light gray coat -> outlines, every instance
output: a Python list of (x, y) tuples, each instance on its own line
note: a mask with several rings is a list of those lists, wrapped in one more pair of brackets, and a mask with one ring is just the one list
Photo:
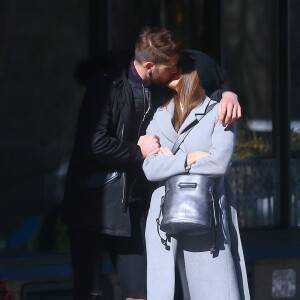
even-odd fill
[[(161, 198), (164, 194), (164, 187), (162, 183), (153, 193), (147, 221), (146, 234), (147, 258), (147, 276), (148, 300), (172, 300), (174, 296), (175, 274), (174, 276), (175, 262), (178, 264), (184, 289), (185, 299), (200, 300), (216, 299), (221, 300), (250, 300), (243, 252), (239, 233), (234, 195), (224, 177), (230, 166), (235, 145), (235, 124), (233, 123), (224, 127), (218, 120), (216, 105), (192, 130), (186, 138), (176, 155), (167, 156), (153, 155), (144, 160), (143, 169), (148, 180), (162, 182), (172, 176), (185, 173), (202, 174), (215, 178), (215, 186), (214, 197), (218, 200), (217, 213), (220, 224), (217, 231), (217, 254), (214, 258), (209, 251), (212, 242), (210, 238), (201, 236), (177, 236), (171, 239), (171, 248), (168, 252), (162, 244), (157, 233), (156, 220), (159, 213)], [(177, 133), (172, 124), (172, 118), (174, 110), (173, 100), (165, 107), (158, 109), (147, 129), (147, 134), (154, 134), (159, 137), (161, 146), (172, 148), (175, 141), (188, 125), (203, 114), (208, 105), (215, 102), (206, 96), (202, 104), (193, 109)], [(188, 171), (185, 165), (187, 154), (199, 150), (210, 152), (209, 156), (201, 158)]]

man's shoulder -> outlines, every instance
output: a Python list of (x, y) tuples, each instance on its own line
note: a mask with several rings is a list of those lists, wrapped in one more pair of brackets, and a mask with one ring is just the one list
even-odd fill
[(88, 86), (94, 85), (101, 86), (112, 87), (119, 88), (123, 86), (124, 82), (122, 75), (123, 74), (118, 74), (112, 75), (108, 73), (104, 72), (97, 72), (91, 77), (88, 83)]
[(103, 102), (109, 102), (113, 101), (116, 97), (121, 95), (125, 93), (123, 93), (123, 89), (126, 83), (124, 83), (124, 79), (122, 75), (123, 74), (114, 75), (108, 74), (104, 72), (97, 72), (92, 76), (88, 82), (87, 87), (87, 95), (94, 95), (99, 99), (107, 99)]
[(103, 72), (98, 72), (93, 74), (93, 75), (87, 82), (85, 95), (82, 102), (82, 107), (89, 109), (90, 106), (95, 107), (102, 109), (106, 105), (112, 106), (116, 99), (121, 100), (123, 94), (121, 88), (123, 84), (120, 76), (115, 76), (113, 77)]

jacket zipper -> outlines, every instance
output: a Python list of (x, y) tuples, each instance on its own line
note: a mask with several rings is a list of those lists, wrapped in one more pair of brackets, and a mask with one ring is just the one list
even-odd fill
[(141, 123), (140, 121), (139, 131), (138, 129), (138, 134), (137, 138), (139, 138), (140, 134), (141, 127), (144, 121), (146, 116), (149, 112), (151, 107), (151, 95), (149, 89), (148, 92), (147, 106), (148, 105), (146, 112), (145, 110), (146, 100), (145, 92), (145, 88), (146, 87), (142, 86), (143, 87), (142, 91), (143, 90), (144, 109), (144, 113)]
[(122, 175), (123, 177), (123, 181), (124, 185), (123, 188), (123, 192), (122, 203), (124, 204), (125, 203), (126, 195), (126, 178), (125, 173), (124, 171)]
[[(146, 117), (150, 110), (151, 106), (151, 94), (148, 94), (147, 104), (148, 104), (147, 110), (145, 111), (146, 98), (145, 93), (145, 88), (143, 84), (142, 86), (144, 106), (144, 114), (141, 122), (140, 123), (137, 136), (137, 139), (139, 139), (140, 135), (141, 128), (144, 121)], [(135, 177), (131, 186), (130, 189), (129, 196), (128, 194), (129, 199), (131, 198), (131, 194), (134, 186), (136, 182), (138, 173), (138, 166), (136, 172)], [(150, 93), (150, 91), (147, 92)]]
[[(126, 178), (124, 170), (122, 175), (123, 179), (123, 192), (122, 201), (123, 205), (125, 203), (126, 195)], [(124, 123), (122, 124), (121, 135), (121, 139), (123, 142), (124, 134)]]

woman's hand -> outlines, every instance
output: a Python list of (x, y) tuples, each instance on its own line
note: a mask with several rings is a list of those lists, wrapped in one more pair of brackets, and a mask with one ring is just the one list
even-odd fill
[(160, 155), (173, 155), (172, 151), (167, 147), (160, 147), (160, 149), (158, 153)]
[(208, 152), (200, 151), (194, 151), (196, 152), (192, 152), (187, 155), (186, 165), (189, 166), (193, 164), (198, 160), (204, 157), (209, 156), (209, 153)]

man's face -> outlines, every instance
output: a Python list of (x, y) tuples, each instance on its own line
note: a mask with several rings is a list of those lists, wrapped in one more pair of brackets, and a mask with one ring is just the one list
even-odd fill
[(154, 64), (154, 67), (151, 78), (151, 82), (158, 85), (163, 86), (167, 86), (172, 79), (177, 75), (178, 69), (178, 63), (179, 55), (175, 55), (170, 58), (168, 62), (160, 64)]
[(182, 79), (182, 71), (180, 68), (175, 76), (174, 75), (171, 81), (169, 81), (167, 86), (172, 89), (176, 90), (178, 92), (179, 87), (179, 83)]

